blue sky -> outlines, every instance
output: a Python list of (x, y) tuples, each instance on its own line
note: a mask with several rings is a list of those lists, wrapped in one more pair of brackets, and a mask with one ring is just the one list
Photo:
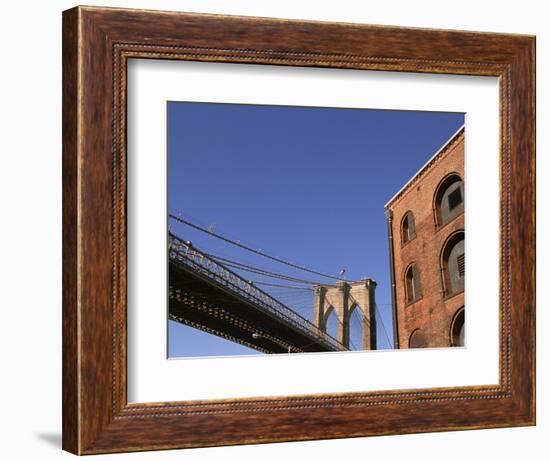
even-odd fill
[[(392, 340), (391, 303), (387, 233), (384, 205), (464, 122), (464, 114), (454, 113), (200, 103), (168, 102), (168, 207), (170, 212), (180, 214), (191, 221), (265, 252), (324, 273), (337, 275), (342, 268), (346, 269), (345, 279), (353, 280), (369, 277), (377, 282), (376, 298), (378, 309), (378, 348), (389, 348)], [(173, 322), (168, 321), (169, 357), (254, 354), (253, 350)], [(325, 283), (331, 281), (266, 260), (178, 223), (170, 221), (171, 230), (198, 247), (225, 257), (284, 274)], [(264, 288), (308, 319), (312, 317), (312, 294), (306, 290)], [(352, 326), (352, 343), (359, 343), (360, 329), (358, 319)]]

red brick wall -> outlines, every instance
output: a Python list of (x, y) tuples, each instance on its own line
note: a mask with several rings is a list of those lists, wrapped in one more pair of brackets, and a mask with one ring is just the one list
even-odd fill
[[(457, 173), (464, 180), (464, 131), (458, 135), (409, 183), (385, 208), (393, 213), (392, 224), (394, 247), (394, 258), (398, 330), (400, 348), (408, 348), (410, 334), (419, 327), (427, 340), (427, 347), (450, 347), (450, 327), (454, 315), (464, 304), (464, 291), (446, 298), (443, 289), (440, 259), (442, 249), (447, 238), (456, 231), (464, 229), (464, 213), (460, 214), (446, 224), (438, 228), (434, 214), (434, 198), (438, 185), (448, 174)], [(413, 261), (420, 271), (422, 290), (422, 298), (412, 303), (407, 304), (405, 289), (405, 271)], [(416, 237), (409, 242), (403, 243), (401, 229), (402, 217), (411, 210), (415, 217)]]

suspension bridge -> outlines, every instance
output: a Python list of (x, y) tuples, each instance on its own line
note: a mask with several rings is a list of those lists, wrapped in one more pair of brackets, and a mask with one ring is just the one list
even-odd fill
[[(169, 219), (253, 254), (307, 273), (317, 280), (321, 277), (333, 279), (333, 285), (322, 284), (318, 281), (278, 272), (246, 263), (199, 247), (177, 235), (172, 229), (169, 233), (169, 319), (174, 321), (240, 344), (264, 353), (285, 353), (343, 351), (353, 349), (376, 348), (374, 331), (374, 342), (370, 336), (375, 328), (374, 311), (376, 307), (373, 297), (367, 312), (363, 311), (354, 299), (358, 282), (350, 282), (338, 277), (320, 272), (266, 253), (219, 234), (212, 229), (198, 225), (178, 215), (170, 214)], [(355, 316), (355, 324), (362, 325), (363, 345), (359, 347), (353, 343), (350, 327)], [(336, 287), (341, 294), (336, 301), (330, 301), (327, 291), (334, 297)], [(329, 318), (336, 319), (337, 326), (330, 331)], [(259, 279), (253, 281), (244, 276), (250, 274)], [(362, 301), (363, 306), (370, 303)]]

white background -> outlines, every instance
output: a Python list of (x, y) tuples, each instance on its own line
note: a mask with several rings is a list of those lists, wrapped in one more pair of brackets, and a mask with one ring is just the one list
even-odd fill
[[(170, 401), (198, 399), (311, 394), (494, 384), (498, 383), (499, 159), (499, 91), (497, 77), (475, 77), (334, 69), (324, 69), (168, 61), (134, 60), (128, 67), (128, 241), (128, 399), (132, 402)], [(317, 354), (287, 354), (224, 358), (198, 358), (186, 360), (166, 360), (166, 199), (166, 101), (205, 101), (331, 107), (358, 107), (466, 112), (465, 162), (466, 192), (465, 228), (467, 235), (466, 302), (468, 310), (466, 348)], [(426, 160), (435, 153), (427, 151)]]
[[(74, 5), (66, 0), (45, 2), (5, 2), (0, 19), (0, 30), (3, 55), (0, 91), (1, 138), (0, 197), (2, 222), (0, 244), (0, 283), (2, 374), (0, 389), (3, 400), (0, 415), (3, 459), (68, 459), (71, 455), (60, 452), (61, 397), (61, 11)], [(541, 154), (548, 149), (548, 134), (541, 129), (550, 124), (548, 90), (541, 84), (550, 78), (550, 34), (545, 2), (525, 0), (521, 2), (484, 2), (464, 0), (460, 2), (418, 1), (355, 2), (351, 0), (306, 2), (275, 0), (259, 2), (254, 0), (210, 1), (111, 1), (109, 5), (221, 13), (488, 31), (537, 34), (538, 83), (538, 235), (538, 427), (353, 439), (118, 455), (119, 459), (237, 460), (366, 458), (384, 459), (463, 460), (484, 456), (500, 460), (547, 459), (550, 410), (547, 394), (550, 383), (547, 362), (550, 339), (541, 335), (547, 326), (548, 290), (543, 283), (550, 254), (541, 237), (550, 232), (548, 219), (542, 211), (548, 199), (550, 184), (542, 180), (548, 173), (548, 163)]]

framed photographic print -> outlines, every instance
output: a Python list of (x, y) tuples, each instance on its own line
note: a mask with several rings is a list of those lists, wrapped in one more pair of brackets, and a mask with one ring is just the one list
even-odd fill
[(63, 447), (70, 452), (85, 454), (528, 425), (535, 424), (535, 224), (534, 37), (511, 35), (88, 7), (77, 7), (63, 13)]

